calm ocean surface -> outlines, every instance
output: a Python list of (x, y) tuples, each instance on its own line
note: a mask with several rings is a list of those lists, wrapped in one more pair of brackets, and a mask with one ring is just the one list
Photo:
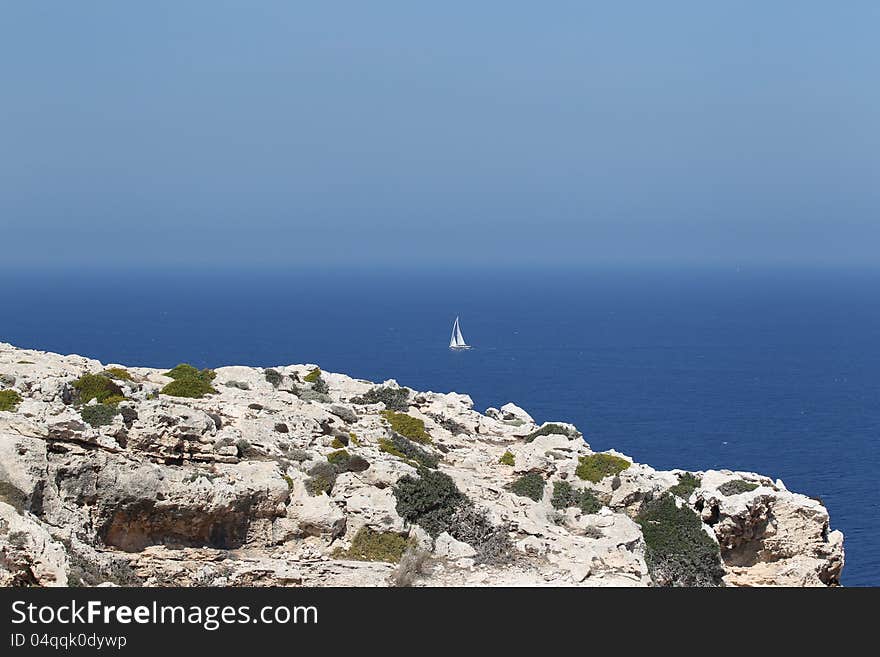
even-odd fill
[[(303, 362), (377, 381), (391, 377), (414, 389), (468, 392), (480, 410), (514, 400), (540, 421), (564, 420), (576, 423), (595, 450), (614, 448), (657, 467), (749, 469), (782, 479), (790, 489), (821, 497), (831, 512), (832, 526), (846, 533), (845, 585), (880, 585), (880, 506), (877, 485), (880, 457), (880, 273), (848, 271), (727, 271), (693, 270), (530, 272), (475, 270), (459, 272), (333, 272), (320, 270), (275, 272), (6, 273), (0, 319), (0, 339), (24, 347), (87, 355), (108, 362), (167, 367), (185, 360), (199, 366), (242, 364), (262, 366)], [(446, 348), (455, 314), (473, 351), (454, 353)]]

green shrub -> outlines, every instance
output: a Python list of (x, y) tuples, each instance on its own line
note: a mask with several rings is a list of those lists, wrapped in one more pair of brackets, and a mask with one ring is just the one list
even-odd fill
[(348, 451), (344, 449), (340, 449), (327, 455), (328, 462), (334, 465), (341, 472), (346, 470), (351, 457)]
[(678, 508), (674, 496), (667, 493), (658, 498), (644, 503), (635, 520), (641, 527), (646, 546), (645, 558), (653, 581), (660, 586), (719, 586), (724, 572), (720, 559), (719, 546), (704, 532), (699, 516), (687, 507)]
[(515, 457), (510, 451), (506, 451), (499, 459), (499, 463), (504, 465), (511, 466), (515, 466)]
[(102, 402), (106, 405), (112, 406), (116, 406), (121, 402), (125, 401), (125, 397), (121, 395), (112, 395), (108, 397)]
[(299, 390), (295, 393), (302, 401), (315, 401), (323, 403), (330, 403), (332, 400), (330, 396), (323, 392), (319, 392), (314, 389), (304, 388)]
[(544, 478), (540, 473), (534, 472), (530, 472), (520, 477), (508, 486), (510, 491), (519, 496), (530, 498), (535, 501), (539, 501), (542, 499), (545, 485)]
[(335, 449), (341, 449), (347, 446), (338, 438), (340, 437), (335, 437), (332, 441), (330, 446), (334, 448)]
[(407, 458), (405, 454), (395, 446), (394, 442), (389, 438), (380, 438), (378, 442), (380, 451), (384, 452), (396, 457), (406, 460)]
[(286, 473), (282, 475), (282, 476), (286, 483), (288, 487), (288, 490), (293, 490), (294, 486), (294, 482), (292, 478), (288, 475)]
[(187, 378), (198, 378), (208, 383), (214, 380), (216, 373), (210, 369), (205, 369), (199, 370), (191, 365), (184, 363), (180, 363), (169, 371), (164, 375), (176, 380)]
[(105, 426), (111, 424), (113, 419), (118, 413), (116, 406), (105, 404), (97, 404), (93, 405), (86, 405), (80, 408), (80, 412), (83, 420), (93, 427)]
[(189, 364), (181, 363), (164, 374), (175, 380), (161, 389), (160, 393), (172, 396), (190, 398), (200, 398), (207, 394), (216, 393), (211, 383), (216, 376), (215, 371), (208, 369), (199, 370)]
[(349, 432), (349, 438), (352, 445), (359, 446), (360, 442), (355, 432)]
[(14, 390), (2, 390), (0, 393), (0, 411), (15, 411), (17, 407), (22, 401), (20, 394)]
[(270, 383), (273, 387), (277, 388), (281, 383), (283, 379), (282, 375), (278, 371), (274, 369), (269, 368), (264, 370), (264, 374), (266, 381)]
[(578, 507), (583, 513), (590, 514), (596, 513), (602, 508), (602, 504), (591, 491), (584, 489), (575, 489), (568, 481), (556, 481), (553, 485), (553, 494), (551, 500), (552, 506), (557, 509), (563, 509), (571, 507)]
[(679, 476), (679, 483), (669, 489), (670, 493), (684, 499), (688, 499), (693, 492), (695, 490), (701, 486), (701, 478), (690, 473), (684, 473)]
[(424, 423), (422, 420), (406, 414), (389, 410), (385, 410), (380, 413), (389, 423), (393, 431), (411, 440), (424, 444), (428, 444), (432, 443), (432, 439), (425, 429)]
[(365, 526), (360, 528), (353, 538), (350, 550), (338, 550), (334, 553), (334, 557), (365, 561), (381, 561), (393, 563), (398, 563), (409, 545), (409, 541), (398, 533), (386, 531), (377, 531)]
[(729, 496), (752, 491), (758, 488), (759, 484), (739, 479), (726, 482), (717, 488), (722, 495)]
[(379, 438), (379, 450), (426, 468), (432, 469), (437, 467), (439, 460), (436, 456), (419, 447), (404, 437), (395, 434), (388, 438)]
[(131, 375), (126, 369), (122, 368), (109, 368), (104, 371), (105, 375), (113, 379), (120, 380), (131, 381), (133, 380)]
[(351, 398), (352, 403), (360, 405), (383, 403), (388, 410), (403, 411), (407, 411), (409, 407), (408, 401), (410, 394), (410, 390), (406, 388), (395, 388), (388, 386), (378, 386), (371, 389), (362, 395)]
[(218, 392), (210, 385), (210, 383), (199, 377), (182, 377), (171, 382), (162, 388), (160, 392), (165, 395), (188, 398), (200, 398), (207, 394)]
[(309, 383), (314, 383), (318, 382), (321, 377), (322, 372), (320, 368), (316, 368), (311, 370), (308, 374), (304, 376), (303, 381)]
[(609, 454), (600, 453), (587, 456), (580, 457), (579, 464), (576, 469), (576, 473), (579, 478), (596, 483), (608, 476), (616, 475), (625, 470), (631, 466), (631, 462), (623, 458)]
[(73, 382), (72, 386), (76, 392), (75, 398), (78, 403), (85, 404), (94, 399), (100, 403), (113, 396), (122, 396), (122, 390), (116, 383), (106, 376), (98, 374), (86, 374)]
[(309, 478), (305, 482), (305, 486), (308, 493), (313, 496), (323, 493), (330, 494), (337, 478), (337, 470), (335, 466), (328, 462), (319, 462), (308, 471)]
[(406, 521), (418, 524), (434, 538), (452, 527), (454, 515), (459, 507), (467, 503), (467, 499), (449, 476), (436, 470), (421, 469), (417, 478), (407, 475), (400, 478), (392, 489), (397, 501), (396, 506), (397, 513)]
[(549, 423), (524, 437), (525, 442), (530, 443), (540, 436), (551, 435), (563, 435), (572, 439), (581, 437), (580, 433), (558, 424), (553, 423)]

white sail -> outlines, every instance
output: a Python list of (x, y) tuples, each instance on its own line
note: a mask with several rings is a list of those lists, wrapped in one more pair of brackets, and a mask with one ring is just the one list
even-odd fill
[(450, 348), (454, 348), (458, 346), (457, 341), (456, 329), (458, 326), (458, 318), (456, 318), (452, 329), (452, 333), (449, 345)]
[(452, 330), (452, 334), (450, 340), (449, 347), (453, 349), (466, 349), (471, 348), (466, 343), (461, 332), (458, 316), (456, 318)]
[(460, 329), (460, 325), (457, 318), (455, 325), (456, 339), (457, 346), (466, 346), (466, 343), (464, 339)]

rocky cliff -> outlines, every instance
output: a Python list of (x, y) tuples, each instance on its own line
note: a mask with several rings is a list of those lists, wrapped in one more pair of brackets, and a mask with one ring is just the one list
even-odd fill
[(616, 452), (595, 454), (574, 426), (560, 421), (537, 426), (527, 412), (512, 404), (478, 413), (467, 395), (411, 391), (391, 380), (379, 385), (301, 364), (265, 369), (233, 366), (204, 371), (181, 365), (171, 371), (103, 364), (87, 358), (27, 350), (0, 343), (0, 585), (217, 585), (426, 586), (543, 585), (557, 586), (742, 585), (836, 585), (844, 562), (842, 534), (829, 528), (829, 515), (820, 501), (787, 490), (782, 482), (749, 472), (656, 470)]

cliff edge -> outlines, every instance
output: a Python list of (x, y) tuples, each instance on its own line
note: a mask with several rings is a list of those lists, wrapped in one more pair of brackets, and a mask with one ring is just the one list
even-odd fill
[(844, 562), (843, 534), (830, 529), (828, 512), (820, 501), (787, 490), (781, 481), (750, 472), (657, 470), (616, 452), (594, 453), (575, 427), (562, 421), (537, 425), (527, 412), (512, 404), (478, 413), (468, 395), (412, 391), (392, 381), (377, 384), (299, 364), (267, 369), (233, 366), (201, 371), (183, 364), (169, 371), (99, 363), (92, 359), (21, 349), (0, 342), (0, 585), (287, 586), (464, 586), (837, 585)]

